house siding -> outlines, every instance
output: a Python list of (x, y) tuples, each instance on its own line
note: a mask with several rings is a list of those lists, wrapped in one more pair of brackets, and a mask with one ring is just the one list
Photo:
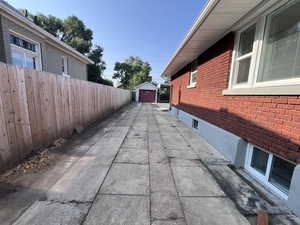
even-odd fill
[(230, 33), (220, 40), (205, 52), (199, 56), (197, 83), (196, 88), (186, 88), (189, 84), (189, 71), (190, 65), (188, 65), (172, 77), (171, 82), (172, 86), (171, 101), (172, 106), (191, 114), (216, 126), (232, 133), (242, 138), (248, 142), (254, 144), (294, 162), (300, 163), (300, 96), (223, 96), (222, 91), (228, 88), (231, 61), (234, 42), (234, 34)]
[(86, 64), (84, 64), (78, 60), (73, 57), (68, 57), (68, 70), (69, 72), (72, 76), (72, 78), (75, 78), (83, 80), (88, 80), (87, 72), (87, 68)]
[[(75, 58), (65, 53), (59, 49), (54, 47), (46, 42), (43, 38), (31, 32), (19, 25), (9, 19), (3, 16), (1, 20), (2, 27), (2, 31), (3, 31), (1, 36), (3, 39), (1, 42), (5, 52), (1, 57), (0, 53), (0, 60), (6, 63), (11, 64), (11, 56), (10, 45), (9, 41), (10, 39), (9, 35), (11, 30), (26, 37), (39, 43), (41, 48), (42, 68), (43, 71), (49, 72), (57, 74), (62, 74), (61, 57), (64, 55), (68, 57), (69, 65), (69, 75), (73, 78), (81, 79), (83, 80), (87, 80), (87, 65), (81, 62)], [(0, 47), (1, 50), (1, 44)]]
[(87, 68), (86, 64), (83, 63), (73, 57), (69, 56), (60, 50), (53, 47), (47, 43), (43, 45), (45, 46), (42, 50), (44, 57), (47, 61), (48, 62), (43, 65), (43, 70), (54, 73), (58, 74), (62, 74), (62, 56), (67, 56), (68, 60), (68, 72), (71, 77), (83, 80), (87, 80)]

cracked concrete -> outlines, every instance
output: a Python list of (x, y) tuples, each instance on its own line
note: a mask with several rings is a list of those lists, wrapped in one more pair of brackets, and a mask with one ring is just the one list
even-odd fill
[[(257, 209), (275, 208), (264, 200), (246, 183), (228, 167), (228, 161), (219, 153), (200, 137), (195, 134), (167, 112), (162, 112), (158, 110), (156, 105), (148, 104), (131, 105), (112, 122), (103, 127), (95, 134), (79, 142), (76, 148), (85, 150), (75, 161), (65, 162), (66, 170), (57, 181), (52, 184), (42, 196), (36, 198), (17, 212), (11, 223), (0, 223), (18, 225), (62, 225), (67, 224), (82, 225), (209, 225), (229, 224), (238, 225), (249, 225)], [(279, 207), (276, 215), (272, 220), (275, 225), (279, 225), (281, 221), (287, 222), (296, 219), (286, 212), (282, 215)]]

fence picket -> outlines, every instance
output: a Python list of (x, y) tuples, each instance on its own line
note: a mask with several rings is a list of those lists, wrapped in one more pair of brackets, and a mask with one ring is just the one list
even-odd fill
[(70, 136), (76, 128), (81, 127), (85, 128), (93, 122), (102, 119), (110, 113), (129, 103), (131, 99), (131, 93), (127, 91), (102, 85), (80, 80), (66, 78), (61, 76), (45, 72), (40, 72), (0, 63), (0, 171), (13, 166), (33, 151), (49, 145), (58, 138)]

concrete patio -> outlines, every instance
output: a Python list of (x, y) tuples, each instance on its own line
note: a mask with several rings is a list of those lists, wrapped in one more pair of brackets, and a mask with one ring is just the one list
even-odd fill
[[(159, 111), (158, 105), (146, 104), (139, 104), (128, 107), (112, 119), (93, 136), (81, 142), (77, 148), (85, 149), (85, 153), (79, 156), (77, 160), (70, 165), (65, 164), (66, 170), (45, 192), (44, 196), (24, 205), (10, 222), (15, 225), (61, 225), (68, 224), (77, 225), (81, 224), (88, 225), (217, 225), (221, 224), (240, 225), (250, 224), (244, 215), (255, 215), (255, 210), (263, 205), (268, 209), (268, 204), (258, 198), (254, 192), (228, 168), (226, 159), (204, 141), (167, 112)], [(230, 193), (231, 190), (229, 186), (237, 191), (230, 199), (225, 193)], [(249, 204), (249, 197), (256, 200), (254, 204)], [(225, 186), (219, 181), (226, 178)], [(0, 218), (6, 215), (0, 213)], [(43, 179), (48, 179), (46, 174)], [(215, 177), (219, 177), (218, 183)], [(215, 174), (210, 173), (215, 170)]]

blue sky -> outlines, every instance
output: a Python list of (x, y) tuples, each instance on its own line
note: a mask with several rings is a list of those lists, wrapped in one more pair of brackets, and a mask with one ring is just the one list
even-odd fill
[(51, 0), (47, 1), (41, 0), (6, 0), (16, 8), (26, 8), (33, 13), (40, 12), (47, 15), (51, 14), (60, 18), (65, 18), (70, 15), (77, 15), (94, 33), (94, 43), (104, 47), (104, 59), (107, 64), (106, 77), (111, 78), (115, 62), (124, 60), (129, 56), (140, 56), (144, 61), (148, 61), (152, 65), (152, 70), (151, 74), (154, 81), (161, 81), (160, 75), (171, 56), (176, 49), (199, 14), (206, 0), (99, 0)]

